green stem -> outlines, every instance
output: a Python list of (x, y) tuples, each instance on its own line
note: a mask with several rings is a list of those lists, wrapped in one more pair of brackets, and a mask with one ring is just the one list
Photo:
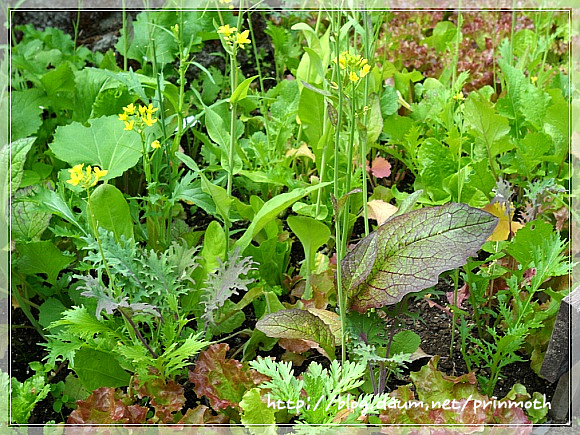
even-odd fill
[[(336, 274), (338, 301), (342, 334), (341, 351), (341, 360), (344, 364), (346, 360), (346, 336), (345, 332), (346, 318), (346, 298), (342, 284), (342, 279), (341, 262), (344, 253), (343, 246), (341, 239), (340, 216), (340, 210), (335, 210), (335, 237), (337, 260), (337, 267)], [(339, 63), (337, 61), (334, 66), (336, 74), (339, 91), (338, 117), (335, 133), (334, 164), (334, 195), (336, 202), (340, 197), (338, 181), (339, 177), (339, 158), (340, 136), (340, 129), (342, 124), (343, 106), (342, 79), (341, 79)], [(338, 60), (340, 53), (340, 11), (336, 9), (332, 21), (332, 26), (334, 27), (335, 43), (335, 55)]]
[(128, 66), (127, 52), (128, 50), (128, 32), (127, 23), (126, 4), (126, 0), (122, 0), (122, 17), (123, 39), (123, 70), (127, 72)]

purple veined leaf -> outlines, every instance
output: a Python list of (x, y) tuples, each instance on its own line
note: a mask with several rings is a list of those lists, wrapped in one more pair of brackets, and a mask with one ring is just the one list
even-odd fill
[(399, 302), (407, 293), (419, 291), (437, 284), (439, 273), (462, 266), (470, 256), (474, 256), (497, 225), (498, 219), (489, 213), (463, 204), (451, 203), (447, 205), (420, 209), (392, 218), (360, 242), (341, 262), (342, 272), (342, 285), (347, 297), (347, 309), (365, 312), (371, 308), (378, 308)]

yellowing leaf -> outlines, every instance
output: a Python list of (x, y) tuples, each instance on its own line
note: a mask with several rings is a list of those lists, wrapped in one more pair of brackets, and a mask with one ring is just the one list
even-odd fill
[(504, 241), (508, 239), (510, 228), (509, 220), (511, 221), (511, 227), (512, 235), (516, 233), (516, 231), (523, 227), (523, 224), (513, 220), (513, 211), (511, 214), (510, 219), (505, 211), (505, 205), (501, 206), (499, 203), (489, 204), (481, 209), (499, 218), (499, 222), (492, 234), (488, 237), (487, 241)]
[(397, 207), (391, 204), (381, 200), (370, 200), (367, 204), (369, 211), (369, 218), (377, 221), (379, 225), (383, 224), (388, 218), (398, 211)]
[(315, 161), (315, 156), (308, 147), (306, 143), (304, 141), (301, 146), (297, 149), (293, 149), (289, 150), (286, 154), (286, 157), (307, 157), (311, 159), (313, 161)]

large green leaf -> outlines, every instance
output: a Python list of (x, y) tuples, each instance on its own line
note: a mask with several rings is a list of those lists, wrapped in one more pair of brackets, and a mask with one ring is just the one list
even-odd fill
[(108, 170), (108, 174), (103, 179), (109, 179), (117, 177), (130, 168), (136, 165), (142, 153), (142, 148), (139, 135), (134, 131), (126, 131), (116, 115), (90, 120), (91, 124), (88, 128), (80, 123), (74, 122), (70, 125), (58, 127), (56, 131), (54, 141), (49, 145), (57, 158), (68, 163), (72, 166), (81, 163), (98, 166), (102, 169)]
[(129, 207), (121, 191), (114, 186), (109, 184), (100, 184), (91, 195), (91, 213), (88, 219), (94, 229), (98, 228), (102, 228), (113, 232), (116, 242), (120, 241), (122, 235), (127, 240), (134, 238), (133, 225), (130, 212)]
[(119, 387), (129, 385), (131, 375), (123, 369), (110, 353), (98, 350), (84, 348), (76, 352), (74, 363), (74, 370), (82, 384), (88, 391), (92, 391), (102, 387)]
[(50, 241), (40, 241), (34, 242), (17, 244), (16, 247), (20, 255), (17, 261), (17, 266), (23, 273), (30, 274), (34, 274), (41, 273), (46, 274), (48, 283), (55, 285), (59, 273), (70, 264), (74, 261), (74, 257), (70, 255), (65, 255)]
[(360, 242), (341, 262), (343, 290), (347, 293), (347, 304), (349, 308), (363, 313), (370, 308), (378, 308), (399, 302), (406, 293), (419, 291), (436, 284), (440, 273), (463, 265), (469, 256), (474, 256), (497, 225), (497, 218), (486, 212), (463, 204), (451, 203), (443, 206), (420, 209), (392, 218)]
[(330, 326), (326, 323), (318, 316), (310, 311), (297, 309), (290, 309), (278, 311), (267, 315), (256, 323), (256, 328), (270, 337), (292, 339), (300, 339), (313, 341), (319, 344), (326, 352), (331, 359), (334, 359), (335, 341), (335, 337)]

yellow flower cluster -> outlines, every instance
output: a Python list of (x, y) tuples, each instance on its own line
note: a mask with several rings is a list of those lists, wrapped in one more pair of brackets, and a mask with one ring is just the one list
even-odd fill
[(349, 71), (348, 76), (349, 80), (353, 82), (357, 82), (361, 78), (363, 78), (370, 72), (371, 68), (368, 63), (368, 59), (362, 58), (362, 55), (354, 55), (347, 51), (345, 51), (339, 55), (338, 60), (334, 57), (333, 62), (338, 63), (341, 69)]
[(229, 46), (237, 45), (243, 49), (245, 44), (251, 44), (251, 40), (248, 38), (249, 34), (249, 29), (239, 33), (237, 27), (231, 27), (227, 24), (219, 27), (217, 33), (224, 35), (224, 39)]
[(464, 96), (463, 92), (460, 91), (451, 98), (455, 101), (456, 101), (460, 102), (465, 100), (465, 96)]
[(79, 184), (84, 188), (92, 187), (96, 185), (99, 180), (103, 177), (107, 175), (108, 171), (107, 170), (103, 170), (96, 166), (94, 168), (89, 165), (83, 170), (84, 164), (79, 164), (68, 170), (71, 175), (69, 180), (66, 182), (74, 186), (78, 186)]
[(138, 108), (132, 103), (123, 108), (123, 113), (118, 115), (120, 120), (124, 122), (125, 126), (124, 130), (133, 130), (137, 128), (139, 133), (144, 126), (151, 127), (158, 119), (152, 115), (159, 109), (154, 108), (152, 104), (145, 106), (139, 105)]

